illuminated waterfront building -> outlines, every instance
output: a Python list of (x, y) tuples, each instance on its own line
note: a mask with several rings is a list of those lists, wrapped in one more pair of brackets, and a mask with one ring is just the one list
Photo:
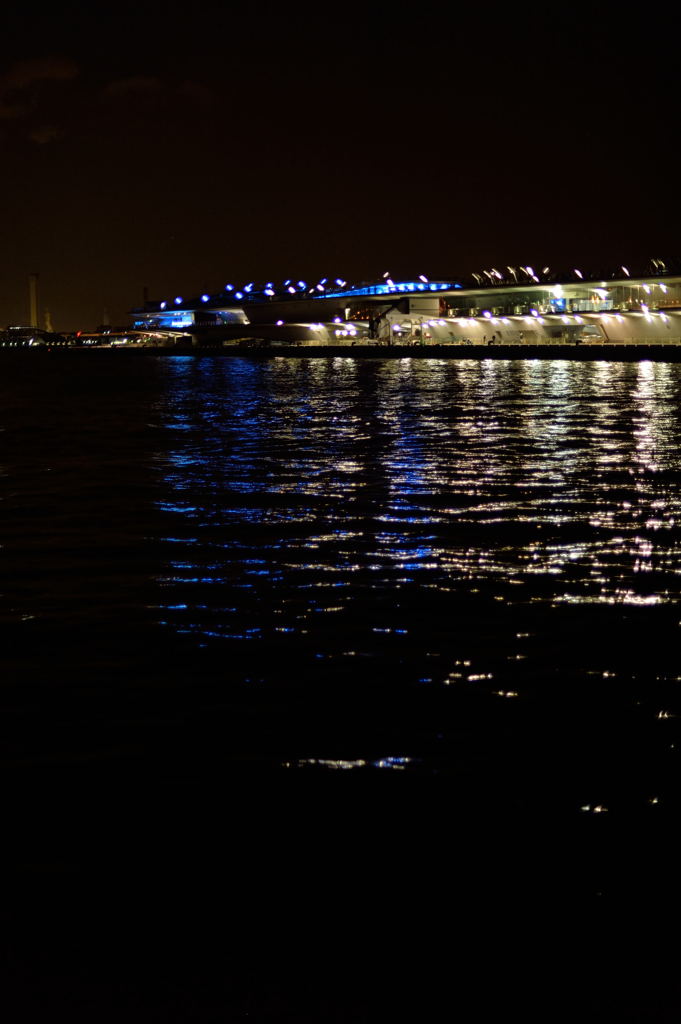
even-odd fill
[(144, 307), (133, 311), (136, 330), (182, 332), (204, 342), (212, 340), (224, 344), (250, 337), (303, 344), (355, 344), (365, 342), (400, 344), (666, 344), (681, 345), (681, 266), (653, 259), (643, 267), (631, 268), (624, 265), (607, 272), (592, 273), (576, 268), (558, 273), (530, 266), (491, 268), (465, 279), (432, 279), (420, 274), (407, 280), (393, 279), (387, 272), (379, 281), (352, 284), (340, 278), (323, 278), (314, 284), (292, 279), (279, 283), (228, 285), (218, 293), (146, 303)]

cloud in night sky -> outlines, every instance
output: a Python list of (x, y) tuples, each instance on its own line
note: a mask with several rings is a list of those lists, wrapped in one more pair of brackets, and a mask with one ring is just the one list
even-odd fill
[(55, 56), (17, 62), (9, 68), (7, 72), (0, 77), (0, 117), (9, 118), (20, 116), (32, 107), (35, 100), (34, 90), (36, 86), (49, 82), (69, 81), (77, 76), (78, 68), (71, 59)]
[[(78, 68), (72, 60), (58, 56), (17, 61), (0, 78), (0, 120), (19, 123), (19, 132), (32, 142), (41, 145), (54, 141), (62, 133), (50, 113), (45, 113), (43, 107), (54, 108), (56, 98), (53, 89), (54, 84), (70, 82), (78, 76)], [(36, 116), (40, 118), (39, 123), (30, 124)]]

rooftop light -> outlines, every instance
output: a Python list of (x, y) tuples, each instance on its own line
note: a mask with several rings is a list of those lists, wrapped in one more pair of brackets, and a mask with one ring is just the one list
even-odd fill
[(428, 283), (428, 280), (426, 276), (424, 275), (419, 275), (419, 280), (420, 280), (425, 283)]
[(201, 297), (201, 301), (204, 302), (208, 302), (210, 297), (208, 294), (203, 294)]
[(576, 269), (574, 269), (574, 273), (581, 279), (583, 279), (583, 276), (580, 270)]
[(629, 270), (624, 266), (621, 267), (622, 270), (628, 278), (630, 275)]
[(175, 298), (175, 304), (179, 304), (178, 305), (182, 302), (182, 298), (178, 296), (178, 297)]

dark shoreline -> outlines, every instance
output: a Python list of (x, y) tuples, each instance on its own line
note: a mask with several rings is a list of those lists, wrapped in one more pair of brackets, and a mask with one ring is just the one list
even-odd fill
[(235, 357), (255, 359), (290, 358), (405, 359), (494, 360), (528, 360), (625, 361), (634, 362), (644, 360), (671, 362), (681, 362), (681, 346), (661, 345), (626, 345), (606, 344), (585, 346), (563, 345), (543, 345), (463, 346), (441, 345), (407, 347), (399, 346), (299, 346), (293, 345), (261, 346), (232, 346), (221, 348), (185, 346), (167, 347), (153, 347), (147, 346), (106, 348), (102, 347), (44, 347), (8, 349), (2, 351), (2, 356), (23, 354), (80, 357), (86, 354), (109, 355), (118, 358), (129, 356), (151, 356)]

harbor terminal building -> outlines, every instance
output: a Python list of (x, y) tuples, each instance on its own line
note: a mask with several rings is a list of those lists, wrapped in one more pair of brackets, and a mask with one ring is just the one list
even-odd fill
[(132, 311), (133, 330), (162, 342), (191, 338), (194, 344), (227, 346), (259, 339), (265, 343), (307, 345), (522, 345), (681, 345), (681, 261), (652, 259), (639, 266), (625, 265), (595, 272), (576, 267), (554, 273), (549, 267), (517, 266), (493, 267), (465, 278), (432, 278), (422, 273), (405, 279), (386, 273), (372, 282), (352, 283), (341, 278), (322, 278), (314, 283), (294, 278), (279, 282), (227, 283), (221, 291), (189, 297), (179, 295), (152, 302)]

